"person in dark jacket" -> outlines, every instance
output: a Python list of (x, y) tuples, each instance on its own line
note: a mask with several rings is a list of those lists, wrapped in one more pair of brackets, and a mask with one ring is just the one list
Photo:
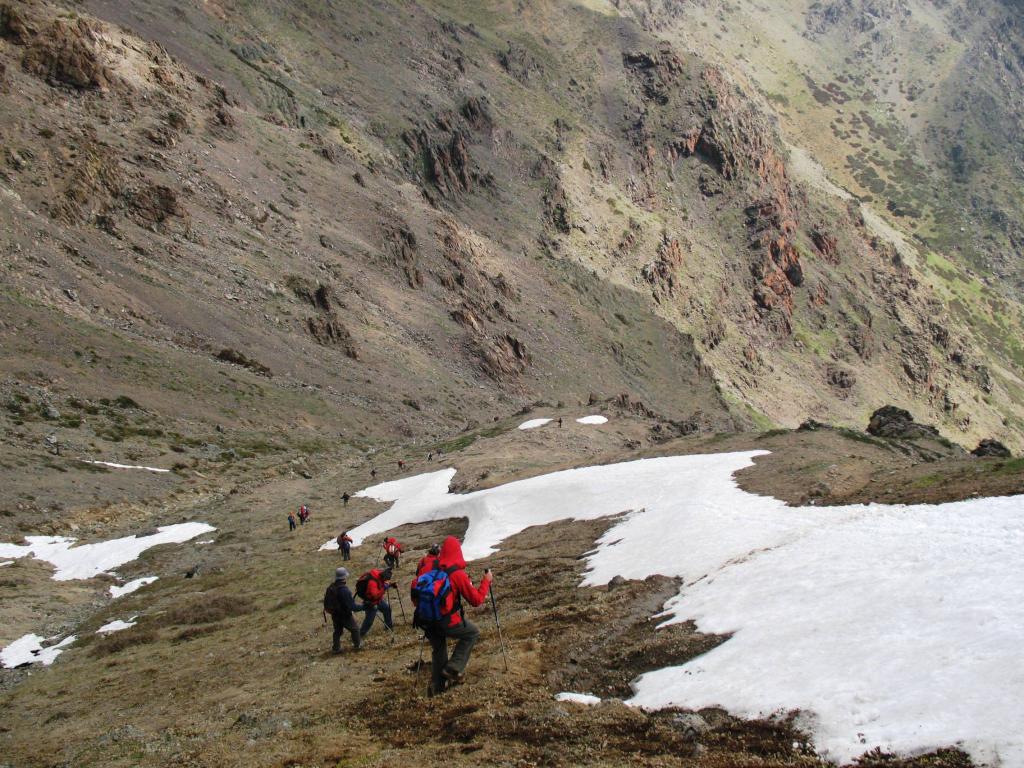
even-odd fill
[(360, 631), (361, 637), (366, 637), (371, 629), (377, 613), (381, 613), (386, 628), (393, 631), (392, 613), (389, 603), (386, 599), (387, 592), (391, 587), (392, 570), (388, 568), (382, 569), (373, 569), (364, 575), (368, 577), (364, 602), (365, 616)]
[(342, 553), (344, 561), (350, 560), (351, 547), (353, 540), (349, 535), (347, 531), (344, 531), (338, 536), (337, 541), (339, 549)]
[(347, 505), (351, 497), (349, 493), (347, 491), (342, 494), (343, 506), (347, 506)]
[[(463, 616), (462, 598), (476, 608), (485, 602), (493, 578), (489, 569), (485, 571), (479, 587), (475, 588), (465, 570), (465, 563), (460, 542), (453, 536), (448, 536), (442, 543), (437, 561), (439, 569), (447, 572), (451, 588), (444, 609), (445, 616), (438, 623), (424, 627), (426, 636), (432, 647), (432, 680), (428, 695), (437, 695), (462, 679), (473, 648), (479, 636), (479, 628)], [(448, 637), (458, 640), (449, 659), (447, 643)]]
[(345, 630), (349, 631), (354, 649), (359, 650), (361, 643), (361, 635), (359, 626), (355, 619), (354, 614), (365, 610), (365, 606), (356, 603), (347, 585), (348, 569), (341, 567), (335, 570), (335, 580), (326, 590), (323, 603), (324, 611), (331, 614), (333, 623), (332, 649), (334, 653), (341, 653), (340, 644), (341, 637)]

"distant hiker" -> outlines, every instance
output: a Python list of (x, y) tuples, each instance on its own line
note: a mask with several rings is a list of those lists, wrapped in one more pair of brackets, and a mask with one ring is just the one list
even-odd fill
[(371, 473), (370, 471), (371, 477), (371, 478), (375, 478), (377, 473), (377, 472), (375, 468), (371, 468)]
[(288, 517), (289, 531), (294, 531), (296, 528), (296, 519), (294, 513), (289, 512)]
[(347, 561), (350, 560), (351, 544), (352, 546), (353, 539), (349, 536), (347, 531), (343, 531), (337, 538), (337, 543), (340, 551), (342, 552), (343, 560)]
[(438, 557), (440, 553), (440, 545), (434, 543), (428, 550), (426, 554), (421, 558), (417, 566), (416, 576), (418, 577), (424, 573), (434, 569), (436, 566)]
[(343, 506), (347, 506), (347, 505), (350, 499), (350, 495), (347, 491), (342, 494)]
[(398, 460), (397, 464), (398, 464), (399, 471), (400, 470), (404, 469), (405, 465), (405, 464), (404, 460)]
[(386, 599), (387, 592), (391, 585), (392, 570), (390, 568), (380, 569), (375, 568), (360, 576), (356, 583), (356, 594), (364, 601), (365, 617), (360, 630), (360, 637), (366, 637), (371, 629), (378, 611), (382, 614), (384, 623), (388, 629), (393, 631), (392, 615), (390, 605)]
[(433, 452), (429, 452), (428, 455), (428, 461), (433, 461)]
[(305, 505), (301, 505), (299, 509), (298, 515), (301, 526), (302, 524), (303, 526), (310, 516), (308, 509)]
[(353, 646), (357, 651), (361, 644), (361, 634), (358, 624), (355, 619), (354, 613), (365, 611), (365, 606), (356, 604), (346, 582), (349, 572), (345, 567), (338, 567), (335, 572), (335, 580), (326, 590), (323, 601), (323, 612), (332, 614), (333, 630), (332, 649), (334, 653), (341, 653), (340, 640), (344, 631), (349, 630)]
[[(432, 647), (432, 681), (427, 694), (436, 695), (463, 678), (473, 647), (479, 636), (479, 628), (465, 617), (461, 601), (463, 597), (474, 607), (482, 605), (486, 599), (492, 580), (490, 570), (485, 571), (479, 588), (474, 587), (465, 570), (465, 562), (459, 540), (449, 535), (441, 546), (436, 568), (419, 575), (413, 583), (411, 592), (416, 609), (413, 625), (423, 629)], [(457, 643), (450, 659), (448, 655), (447, 638), (456, 638)]]
[(557, 421), (559, 429), (560, 428), (562, 428), (563, 424), (563, 418), (560, 416)]
[(385, 565), (389, 568), (397, 568), (400, 561), (400, 555), (405, 551), (404, 546), (393, 537), (388, 537), (383, 543)]

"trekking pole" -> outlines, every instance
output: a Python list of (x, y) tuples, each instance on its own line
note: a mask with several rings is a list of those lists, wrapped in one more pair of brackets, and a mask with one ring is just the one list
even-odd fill
[(503, 638), (498, 615), (493, 587), (490, 590), (490, 597), (498, 634), (506, 672), (509, 672), (507, 657), (504, 645)]
[(395, 590), (397, 595), (401, 610), (402, 614), (403, 622), (407, 621), (407, 617), (404, 608), (404, 603), (401, 595), (401, 591), (396, 585)]
[(391, 634), (391, 643), (394, 644), (396, 637), (393, 627), (389, 626), (385, 620), (383, 615), (380, 614), (381, 622), (385, 627)]
[(426, 633), (424, 632), (421, 636), (421, 641), (419, 645), (419, 659), (416, 670), (416, 687), (419, 688), (420, 672), (422, 668), (423, 656), (423, 649), (426, 639)]

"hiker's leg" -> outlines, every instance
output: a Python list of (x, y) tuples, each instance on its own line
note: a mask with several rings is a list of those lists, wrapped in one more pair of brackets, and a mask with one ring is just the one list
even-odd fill
[(361, 636), (365, 637), (369, 632), (371, 628), (377, 612), (377, 606), (366, 605), (365, 616), (360, 631)]
[(479, 636), (479, 630), (477, 626), (468, 620), (464, 619), (461, 624), (448, 628), (446, 632), (447, 636), (456, 639), (457, 643), (447, 665), (460, 674), (464, 672), (469, 660), (471, 651)]
[(332, 614), (333, 631), (332, 646), (333, 653), (340, 653), (340, 639), (344, 629), (344, 624), (338, 616)]
[(431, 668), (432, 688), (435, 693), (441, 692), (444, 688), (445, 680), (441, 672), (448, 663), (447, 638), (443, 631), (432, 630), (427, 632), (427, 638), (431, 645), (432, 655)]
[(378, 607), (382, 615), (385, 625), (390, 628), (393, 628), (393, 624), (391, 607), (388, 601), (382, 600)]
[(345, 627), (350, 633), (352, 643), (355, 649), (359, 650), (361, 643), (361, 637), (360, 628), (354, 616), (350, 615)]

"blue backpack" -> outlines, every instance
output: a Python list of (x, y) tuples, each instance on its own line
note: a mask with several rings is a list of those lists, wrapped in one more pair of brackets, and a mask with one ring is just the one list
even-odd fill
[(425, 626), (437, 624), (452, 614), (457, 607), (457, 598), (452, 589), (448, 571), (436, 567), (420, 575), (417, 579), (412, 590), (416, 608), (413, 622), (417, 626)]

